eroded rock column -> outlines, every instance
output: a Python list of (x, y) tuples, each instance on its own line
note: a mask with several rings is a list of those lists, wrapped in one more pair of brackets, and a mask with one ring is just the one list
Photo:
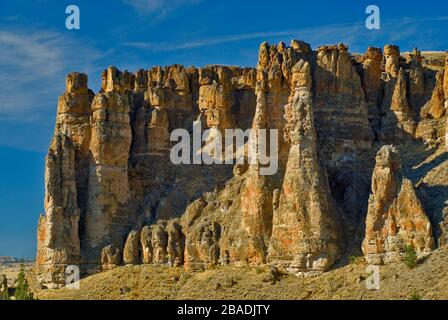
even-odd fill
[(372, 192), (369, 198), (369, 204), (366, 222), (366, 235), (362, 245), (362, 249), (368, 263), (377, 264), (396, 262), (403, 259), (406, 246), (412, 246), (420, 256), (434, 249), (434, 241), (431, 224), (417, 196), (411, 181), (401, 177), (401, 168), (400, 157), (397, 150), (392, 145), (386, 145), (381, 148), (376, 157), (376, 164), (372, 178)]
[(36, 263), (36, 267), (38, 278), (42, 285), (52, 288), (57, 288), (65, 285), (65, 268), (69, 265), (79, 266), (80, 260), (80, 252), (79, 225), (85, 213), (87, 198), (87, 188), (90, 134), (90, 106), (93, 96), (87, 85), (87, 75), (80, 73), (71, 73), (67, 76), (65, 93), (59, 97), (55, 130), (46, 160), (45, 183), (46, 192), (45, 197), (45, 216), (40, 217), (38, 225), (38, 243)]
[(100, 260), (100, 254), (103, 247), (113, 244), (121, 249), (123, 240), (123, 230), (127, 227), (130, 217), (123, 210), (129, 198), (128, 169), (128, 159), (132, 135), (129, 116), (130, 106), (129, 93), (131, 89), (130, 85), (134, 83), (126, 73), (122, 73), (113, 67), (107, 69), (107, 81), (103, 93), (97, 94), (92, 103), (92, 117), (91, 121), (92, 131), (92, 137), (90, 143), (90, 149), (91, 155), (89, 171), (89, 193), (85, 225), (85, 235), (83, 240), (84, 257), (86, 266), (95, 269)]
[(369, 120), (376, 138), (378, 138), (378, 134), (380, 129), (380, 125), (381, 121), (380, 116), (380, 110), (382, 95), (382, 83), (381, 79), (382, 73), (382, 65), (383, 55), (380, 48), (369, 47), (366, 52), (363, 58), (364, 59), (363, 64), (362, 82), (368, 107), (368, 114)]
[(268, 255), (268, 260), (271, 264), (283, 266), (295, 274), (308, 273), (319, 273), (327, 270), (338, 258), (340, 254), (340, 228), (331, 198), (326, 174), (324, 168), (320, 165), (317, 149), (317, 139), (314, 124), (311, 95), (311, 79), (309, 63), (302, 60), (298, 62), (294, 69), (296, 77), (295, 89), (289, 104), (285, 108), (287, 123), (285, 130), (285, 138), (291, 145), (284, 179), (278, 206), (274, 212), (272, 235)]
[(40, 217), (38, 225), (38, 244), (36, 264), (38, 279), (41, 284), (49, 288), (58, 288), (65, 285), (65, 270), (68, 265), (79, 265), (80, 259), (80, 244), (78, 223), (80, 218), (80, 211), (77, 202), (77, 196), (75, 172), (75, 148), (70, 138), (58, 132), (53, 139), (46, 160), (45, 184), (46, 188), (45, 205), (45, 216)]

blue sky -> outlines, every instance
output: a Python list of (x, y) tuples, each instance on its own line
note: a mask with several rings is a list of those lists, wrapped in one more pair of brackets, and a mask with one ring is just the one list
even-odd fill
[[(67, 0), (0, 0), (0, 255), (32, 257), (35, 253), (35, 232), (38, 215), (43, 212), (44, 156), (52, 134), (58, 95), (64, 91), (65, 75), (73, 70), (89, 73), (89, 86), (96, 92), (100, 87), (100, 72), (109, 65), (132, 71), (157, 65), (181, 64), (201, 66), (209, 64), (256, 66), (258, 45), (265, 40), (275, 43), (282, 40), (287, 43), (294, 38), (305, 40), (314, 46), (344, 42), (348, 44), (351, 52), (364, 52), (368, 46), (383, 46), (388, 43), (398, 44), (404, 52), (416, 46), (423, 50), (448, 50), (448, 1), (362, 1), (298, 1), (259, 1), (155, 0)], [(79, 5), (81, 13), (81, 29), (68, 31), (65, 27), (65, 8), (71, 4)], [(365, 8), (370, 4), (378, 5), (381, 11), (381, 30), (367, 30), (365, 26)]]

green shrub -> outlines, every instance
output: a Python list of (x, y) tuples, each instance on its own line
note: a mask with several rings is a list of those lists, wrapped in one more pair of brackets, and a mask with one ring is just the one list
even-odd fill
[(1, 293), (0, 294), (0, 300), (10, 300), (7, 289), (6, 291), (5, 291)]
[(404, 263), (411, 269), (416, 267), (417, 263), (417, 254), (415, 250), (412, 246), (406, 246), (405, 250)]
[(0, 292), (0, 300), (9, 300), (8, 285), (6, 276), (2, 275), (0, 275), (0, 290), (3, 290), (3, 292)]
[(409, 299), (410, 300), (421, 300), (421, 296), (417, 293), (419, 292), (414, 291), (416, 292), (413, 292)]
[(32, 291), (30, 292), (28, 283), (25, 272), (25, 268), (24, 264), (21, 264), (21, 268), (18, 276), (16, 282), (15, 300), (34, 300)]

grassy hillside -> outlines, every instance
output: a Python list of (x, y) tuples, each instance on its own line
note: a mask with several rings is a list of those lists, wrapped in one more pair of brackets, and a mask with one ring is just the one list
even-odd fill
[(60, 289), (56, 290), (37, 290), (37, 298), (42, 299), (417, 299), (448, 299), (448, 275), (446, 268), (448, 261), (448, 247), (437, 250), (425, 260), (412, 269), (402, 263), (380, 267), (380, 290), (368, 290), (365, 285), (366, 265), (360, 257), (348, 265), (328, 272), (319, 277), (309, 278), (300, 278), (287, 274), (280, 274), (277, 281), (273, 281), (269, 267), (258, 268), (219, 266), (211, 270), (191, 273), (178, 268), (145, 265), (135, 266), (123, 266), (110, 271), (88, 277), (82, 280), (79, 290)]

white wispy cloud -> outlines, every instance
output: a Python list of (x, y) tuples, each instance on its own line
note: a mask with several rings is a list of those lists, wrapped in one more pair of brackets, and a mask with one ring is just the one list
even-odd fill
[(428, 37), (431, 33), (431, 29), (423, 27), (427, 23), (448, 21), (448, 16), (441, 16), (417, 20), (413, 18), (403, 18), (392, 20), (382, 22), (381, 30), (368, 30), (365, 28), (364, 21), (360, 21), (352, 23), (327, 25), (307, 28), (275, 31), (269, 31), (237, 34), (197, 39), (180, 39), (167, 42), (147, 42), (143, 41), (133, 42), (125, 42), (121, 45), (158, 52), (184, 50), (217, 45), (255, 39), (265, 40), (278, 39), (284, 37), (302, 39), (316, 46), (341, 42), (347, 43), (359, 50), (364, 44), (378, 40), (389, 42), (401, 41), (419, 43), (423, 45), (431, 45), (432, 37)]
[(35, 30), (30, 28), (20, 29), (5, 29), (0, 27), (0, 118), (8, 118), (19, 121), (28, 121), (36, 118), (53, 116), (55, 112), (48, 112), (56, 107), (57, 97), (64, 89), (64, 81), (66, 74), (72, 71), (93, 71), (93, 62), (101, 56), (96, 50), (83, 43), (69, 37), (69, 35), (47, 30)]
[(123, 0), (124, 3), (132, 6), (139, 12), (146, 15), (152, 15), (155, 19), (160, 20), (164, 18), (171, 12), (179, 8), (180, 7), (198, 4), (203, 0)]
[(341, 38), (350, 39), (354, 37), (356, 33), (361, 31), (359, 24), (343, 24), (339, 25), (331, 25), (313, 28), (305, 28), (298, 30), (269, 31), (263, 32), (246, 33), (199, 39), (195, 39), (182, 41), (158, 42), (126, 42), (122, 45), (154, 51), (175, 51), (210, 46), (255, 39), (269, 40), (273, 38), (286, 37), (296, 37), (311, 42), (322, 40), (326, 40), (332, 37), (337, 38), (341, 41)]

